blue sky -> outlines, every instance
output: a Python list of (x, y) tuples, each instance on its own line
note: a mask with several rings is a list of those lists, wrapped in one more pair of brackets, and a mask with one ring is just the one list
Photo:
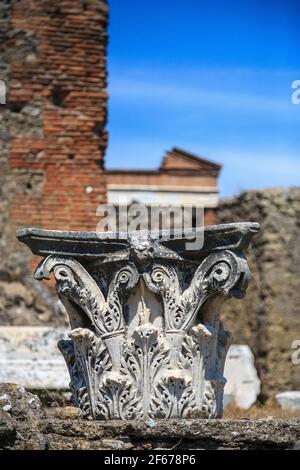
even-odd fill
[(106, 160), (106, 167), (153, 168), (158, 166), (165, 151), (174, 145), (222, 164), (223, 169), (220, 181), (221, 195), (228, 196), (243, 190), (276, 186), (300, 185), (300, 106), (291, 103), (291, 85), (294, 80), (300, 80), (300, 0), (217, 0), (213, 1), (185, 0), (110, 0), (109, 91), (110, 95), (108, 128), (110, 139)]

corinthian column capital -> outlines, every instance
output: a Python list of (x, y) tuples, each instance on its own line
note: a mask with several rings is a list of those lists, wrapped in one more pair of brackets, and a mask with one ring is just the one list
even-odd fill
[(224, 329), (219, 314), (223, 303), (230, 298), (242, 298), (245, 293), (250, 275), (244, 252), (253, 236), (259, 229), (258, 224), (244, 223), (202, 228), (203, 247), (193, 250), (190, 241), (192, 233), (182, 236), (139, 232), (126, 236), (91, 233), (46, 231), (34, 229), (25, 229), (17, 232), (18, 239), (28, 245), (34, 254), (44, 257), (35, 271), (36, 280), (49, 279), (53, 273), (57, 292), (69, 315), (71, 330), (69, 340), (60, 341), (59, 347), (68, 365), (75, 402), (85, 416), (95, 419), (184, 418), (199, 416), (209, 418), (221, 417), (222, 413), (223, 388), (225, 383), (223, 373), (225, 360), (231, 337)]

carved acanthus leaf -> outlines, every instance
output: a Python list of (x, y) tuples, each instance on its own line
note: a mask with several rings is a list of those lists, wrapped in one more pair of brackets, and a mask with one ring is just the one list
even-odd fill
[(77, 261), (71, 258), (63, 257), (49, 256), (39, 264), (35, 272), (35, 278), (40, 280), (45, 279), (49, 279), (52, 271), (56, 282), (57, 292), (63, 304), (65, 305), (70, 317), (71, 328), (74, 329), (78, 327), (86, 327), (90, 324), (98, 331), (100, 332), (98, 327), (99, 319), (103, 314), (106, 307), (106, 303), (102, 293), (94, 280), (82, 265)]
[(38, 265), (35, 274), (35, 278), (41, 280), (50, 278), (50, 273), (53, 272), (56, 282), (56, 289), (58, 294), (66, 308), (69, 314), (72, 329), (79, 327), (88, 327), (88, 323), (92, 324), (96, 332), (101, 335), (105, 335), (122, 330), (124, 327), (124, 321), (122, 313), (123, 297), (128, 291), (132, 289), (137, 282), (139, 277), (136, 268), (132, 265), (128, 265), (120, 269), (115, 275), (109, 286), (108, 296), (106, 301), (99, 287), (93, 278), (79, 262), (70, 258), (50, 256)]
[(106, 309), (102, 319), (103, 329), (108, 333), (109, 333), (123, 329), (123, 300), (125, 295), (137, 284), (139, 277), (137, 270), (134, 266), (129, 264), (118, 271), (110, 284), (107, 300)]
[(70, 332), (70, 337), (73, 341), (74, 345), (74, 349), (78, 366), (84, 379), (84, 383), (88, 393), (90, 405), (90, 413), (94, 419), (101, 415), (101, 411), (98, 410), (99, 397), (100, 381), (103, 375), (110, 370), (112, 366), (110, 358), (105, 345), (102, 340), (89, 330), (85, 329), (77, 329)]
[(186, 418), (195, 405), (195, 398), (193, 389), (191, 385), (191, 378), (181, 370), (174, 370), (163, 376), (158, 382), (154, 388), (154, 393), (150, 404), (152, 417), (168, 419)]
[(126, 376), (115, 372), (111, 372), (105, 375), (100, 391), (102, 398), (102, 403), (105, 409), (105, 416), (110, 419), (137, 419), (143, 417), (141, 401), (141, 396), (138, 395), (136, 390)]
[[(194, 324), (196, 317), (204, 304), (210, 299), (219, 298), (221, 303), (231, 296), (241, 297), (246, 289), (249, 277), (249, 272), (247, 264), (244, 257), (228, 251), (220, 253), (214, 253), (205, 258), (195, 273), (190, 286), (182, 293), (177, 272), (175, 268), (170, 266), (154, 265), (151, 272), (143, 275), (148, 288), (157, 294), (161, 295), (164, 303), (164, 309), (166, 329), (188, 331), (190, 327)], [(215, 315), (218, 314), (219, 305), (215, 310)]]
[(161, 295), (163, 300), (164, 306), (165, 321), (167, 330), (173, 330), (180, 329), (184, 321), (185, 312), (181, 304), (181, 292), (180, 285), (176, 269), (170, 266), (154, 265), (152, 271), (143, 275), (148, 288), (157, 294)]

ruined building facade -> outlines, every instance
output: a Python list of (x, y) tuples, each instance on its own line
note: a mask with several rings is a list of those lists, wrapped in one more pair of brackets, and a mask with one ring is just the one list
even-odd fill
[(25, 226), (49, 227), (53, 229), (94, 230), (96, 225), (96, 207), (107, 199), (103, 169), (104, 155), (107, 143), (106, 125), (107, 111), (107, 70), (106, 61), (108, 8), (106, 0), (59, 1), (41, 0), (0, 0), (0, 79), (5, 81), (7, 87), (6, 106), (0, 105), (0, 267), (0, 303), (1, 323), (8, 321), (10, 307), (15, 311), (33, 310), (45, 314), (43, 303), (22, 284), (26, 281), (28, 256), (15, 241), (15, 228)]
[(72, 1), (63, 0), (58, 2), (21, 0), (11, 2), (6, 9), (2, 3), (3, 12), (1, 42), (1, 72), (8, 86), (6, 111), (2, 112), (1, 131), (7, 155), (9, 169), (19, 180), (14, 196), (11, 218), (18, 225), (35, 225), (63, 229), (91, 229), (95, 227), (95, 207), (105, 200), (105, 186), (102, 168), (107, 139), (105, 128), (107, 111), (106, 74), (106, 63), (107, 25), (108, 15), (106, 2), (102, 0)]
[[(170, 207), (180, 209), (185, 205), (204, 209), (204, 225), (211, 225), (216, 223), (216, 209), (219, 203), (219, 196), (218, 179), (221, 169), (220, 165), (176, 147), (166, 153), (159, 168), (151, 170), (132, 170), (122, 169), (106, 170), (107, 184), (107, 198), (109, 203), (114, 204), (123, 203), (129, 205), (133, 203), (142, 203), (148, 206), (165, 208)], [(152, 229), (158, 228), (151, 225)]]

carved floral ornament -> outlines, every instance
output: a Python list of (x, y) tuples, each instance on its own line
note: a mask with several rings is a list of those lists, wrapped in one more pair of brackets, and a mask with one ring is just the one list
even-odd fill
[(208, 418), (222, 417), (223, 389), (226, 381), (223, 375), (225, 359), (230, 343), (230, 334), (224, 330), (219, 314), (222, 304), (231, 297), (242, 298), (249, 280), (249, 270), (243, 251), (259, 228), (258, 224), (231, 224), (205, 228), (203, 249), (195, 253), (185, 251), (182, 239), (135, 234), (125, 239), (110, 238), (109, 234), (102, 235), (68, 232), (53, 232), (31, 229), (20, 230), (17, 234), (18, 238), (29, 246), (34, 253), (44, 257), (36, 269), (35, 276), (37, 280), (48, 279), (53, 272), (58, 295), (69, 315), (71, 330), (69, 340), (61, 340), (58, 345), (68, 366), (74, 400), (85, 416), (94, 419), (146, 419), (203, 417)]

